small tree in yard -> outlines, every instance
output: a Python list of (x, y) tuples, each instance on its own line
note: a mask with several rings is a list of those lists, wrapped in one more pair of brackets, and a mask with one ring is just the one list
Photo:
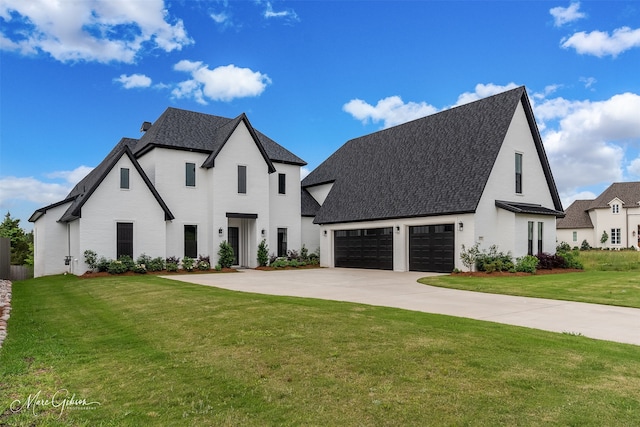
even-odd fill
[(460, 257), (463, 264), (467, 267), (469, 271), (473, 271), (473, 267), (474, 267), (479, 254), (480, 254), (479, 246), (478, 242), (471, 247), (467, 250), (464, 244), (462, 244)]
[(263, 266), (262, 267), (266, 266), (269, 260), (268, 246), (265, 239), (263, 239), (260, 243), (258, 247), (257, 254), (257, 259), (259, 266)]
[(233, 264), (235, 257), (234, 251), (231, 245), (227, 241), (223, 241), (220, 245), (218, 253), (218, 261), (219, 265), (223, 268), (230, 268)]
[(606, 231), (607, 230), (604, 230), (600, 240), (602, 244), (605, 244), (607, 241), (609, 237)]

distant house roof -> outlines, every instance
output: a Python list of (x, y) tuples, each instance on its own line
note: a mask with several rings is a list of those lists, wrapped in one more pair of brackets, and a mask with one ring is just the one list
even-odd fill
[(244, 121), (251, 134), (257, 141), (258, 147), (271, 169), (270, 162), (275, 162), (299, 165), (307, 165), (304, 161), (269, 138), (253, 128), (245, 114), (232, 119), (169, 107), (153, 124), (145, 126), (147, 130), (140, 139), (133, 153), (138, 157), (155, 147), (178, 149), (213, 154), (202, 167), (212, 167), (217, 154), (224, 145), (233, 131), (241, 121)]
[(640, 182), (618, 182), (611, 185), (589, 205), (589, 209), (603, 208), (607, 208), (609, 207), (608, 203), (617, 198), (623, 202), (626, 207), (639, 206), (640, 200)]
[(590, 228), (594, 227), (590, 217), (588, 213), (589, 207), (593, 202), (593, 200), (575, 200), (565, 211), (565, 217), (557, 220), (556, 225), (556, 229), (567, 229)]
[(349, 141), (306, 177), (301, 184), (306, 188), (330, 182), (335, 182), (314, 221), (320, 224), (475, 212), (486, 184), (519, 102), (522, 102), (553, 201), (555, 211), (562, 212), (562, 207), (524, 86), (512, 90)]

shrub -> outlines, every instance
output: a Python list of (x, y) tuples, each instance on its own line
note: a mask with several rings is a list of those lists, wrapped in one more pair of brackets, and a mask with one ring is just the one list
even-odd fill
[(226, 240), (220, 243), (218, 254), (218, 262), (222, 268), (230, 268), (233, 264), (235, 259), (235, 255), (232, 247)]
[[(164, 270), (165, 268), (165, 263), (163, 258), (161, 257), (157, 257), (152, 259), (146, 264), (147, 271), (155, 272)], [(176, 266), (177, 268), (177, 263)]]
[(109, 262), (109, 265), (107, 271), (111, 274), (121, 274), (126, 272), (130, 270), (129, 269), (127, 265), (125, 264), (120, 260), (113, 260)]
[(178, 264), (174, 262), (167, 262), (166, 265), (166, 270), (169, 272), (174, 272), (178, 271)]
[(135, 264), (134, 268), (133, 269), (134, 272), (140, 274), (146, 274), (147, 270), (145, 264)]
[(491, 245), (488, 251), (483, 251), (476, 256), (476, 266), (478, 271), (492, 272), (497, 271), (508, 271), (513, 270), (514, 266), (510, 252), (504, 253), (498, 251), (497, 245)]
[(561, 256), (564, 260), (564, 268), (577, 269), (584, 269), (584, 265), (579, 258), (579, 250), (573, 250), (571, 251), (559, 252), (557, 255)]
[(85, 250), (84, 252), (84, 256), (85, 262), (89, 267), (92, 270), (96, 270), (98, 266), (98, 261), (96, 252), (95, 252), (91, 250)]
[(567, 252), (571, 250), (571, 248), (569, 244), (563, 241), (556, 247), (556, 252)]
[(565, 258), (559, 254), (540, 253), (536, 255), (539, 261), (538, 268), (543, 269), (566, 268)]
[(192, 258), (185, 256), (182, 261), (182, 265), (183, 269), (190, 272), (191, 270), (192, 272), (195, 264), (195, 260)]
[(285, 268), (285, 267), (289, 266), (289, 261), (285, 258), (279, 258), (274, 261), (275, 262), (270, 263), (270, 266), (274, 268)]
[(515, 267), (516, 271), (520, 272), (524, 272), (534, 274), (536, 273), (536, 269), (540, 260), (536, 256), (527, 255), (523, 257), (517, 258)]
[(222, 269), (221, 265), (220, 264), (216, 264), (215, 269), (217, 271), (221, 271)]
[(196, 266), (199, 270), (203, 271), (210, 270), (211, 267), (210, 258), (209, 256), (199, 255), (198, 260), (197, 258)]
[(476, 261), (479, 254), (480, 254), (479, 246), (478, 242), (468, 249), (467, 250), (464, 244), (462, 244), (460, 257), (463, 264), (469, 271), (473, 271), (473, 267), (476, 265)]
[(319, 265), (320, 263), (320, 248), (317, 248), (313, 253), (309, 254), (309, 256), (308, 263), (312, 265)]
[(297, 250), (289, 250), (287, 253), (289, 261), (290, 260), (299, 260), (300, 256)]
[(589, 250), (593, 248), (589, 245), (589, 244), (586, 239), (584, 239), (581, 244), (580, 250)]
[(308, 250), (305, 246), (304, 244), (303, 244), (300, 251), (300, 260), (304, 262), (307, 262), (309, 259), (309, 254)]
[(132, 257), (127, 255), (121, 255), (118, 259), (126, 268), (125, 272), (126, 271), (131, 271), (135, 268), (135, 263)]
[(600, 241), (603, 245), (604, 244), (607, 242), (609, 236), (608, 235), (606, 231), (607, 230), (604, 230), (602, 235)]
[(275, 262), (276, 262), (278, 258), (273, 252), (269, 257), (269, 265), (271, 265)]
[(260, 243), (258, 247), (257, 253), (257, 257), (258, 265), (263, 267), (266, 266), (269, 261), (268, 246), (265, 239), (263, 239)]
[(111, 261), (104, 257), (100, 257), (96, 265), (98, 272), (107, 272)]
[(144, 266), (146, 271), (146, 266), (151, 263), (152, 258), (149, 256), (143, 253), (136, 259), (136, 264)]

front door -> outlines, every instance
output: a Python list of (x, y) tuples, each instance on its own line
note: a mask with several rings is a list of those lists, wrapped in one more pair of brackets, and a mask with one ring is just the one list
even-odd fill
[(233, 265), (239, 265), (239, 227), (228, 227), (228, 242), (232, 248), (234, 252), (234, 261)]

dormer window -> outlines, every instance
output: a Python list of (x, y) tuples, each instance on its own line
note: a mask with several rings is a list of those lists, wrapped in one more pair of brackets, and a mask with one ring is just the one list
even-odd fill
[(615, 214), (619, 214), (619, 208), (620, 208), (619, 204), (614, 204), (610, 207), (612, 207), (612, 213)]

